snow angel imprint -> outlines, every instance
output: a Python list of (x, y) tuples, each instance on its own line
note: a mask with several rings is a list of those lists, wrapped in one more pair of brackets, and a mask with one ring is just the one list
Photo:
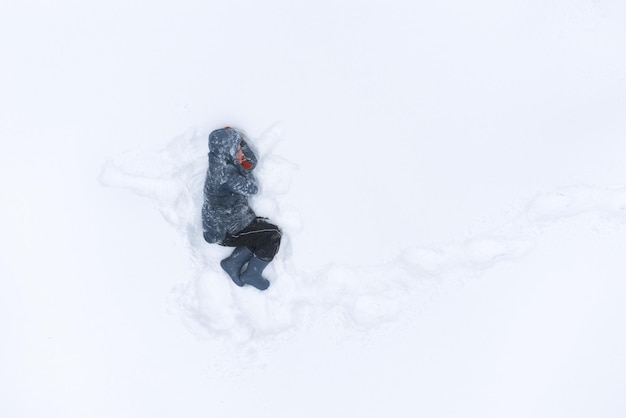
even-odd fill
[(220, 262), (221, 266), (237, 286), (251, 285), (260, 290), (268, 289), (270, 282), (262, 276), (262, 272), (273, 259), (279, 249), (281, 240), (281, 230), (265, 218), (258, 217), (249, 205), (248, 197), (258, 192), (258, 185), (253, 173), (257, 163), (257, 157), (249, 146), (243, 133), (230, 127), (212, 131), (209, 137), (209, 164), (204, 187), (204, 200), (202, 215), (204, 239), (208, 242), (235, 248), (230, 256)]

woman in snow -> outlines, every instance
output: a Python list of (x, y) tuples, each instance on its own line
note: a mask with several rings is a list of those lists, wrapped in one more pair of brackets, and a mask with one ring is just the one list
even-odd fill
[(257, 217), (248, 204), (248, 197), (258, 192), (257, 182), (252, 172), (257, 165), (257, 158), (247, 143), (244, 133), (229, 127), (212, 131), (209, 137), (209, 165), (204, 187), (204, 200), (202, 215), (204, 238), (207, 242), (235, 248), (232, 254), (220, 262), (221, 266), (237, 286), (251, 285), (262, 291), (269, 287), (269, 281), (262, 276), (262, 272), (273, 259), (278, 251), (281, 240), (281, 230), (264, 218)]

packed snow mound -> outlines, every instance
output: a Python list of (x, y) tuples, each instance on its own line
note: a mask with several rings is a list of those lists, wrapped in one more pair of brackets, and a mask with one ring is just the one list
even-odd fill
[(162, 216), (180, 235), (188, 247), (194, 275), (174, 290), (175, 309), (199, 337), (222, 337), (238, 344), (282, 335), (321, 318), (331, 318), (351, 330), (366, 331), (396, 320), (430, 294), (432, 289), (449, 278), (475, 277), (501, 262), (519, 259), (532, 250), (542, 229), (574, 217), (591, 216), (597, 224), (606, 223), (624, 225), (626, 221), (626, 187), (572, 186), (537, 194), (496, 224), (448, 243), (427, 248), (407, 248), (389, 262), (372, 267), (342, 265), (331, 261), (318, 272), (304, 272), (290, 261), (291, 241), (297, 239), (302, 223), (298, 209), (285, 205), (284, 198), (289, 192), (297, 165), (275, 153), (276, 145), (285, 138), (282, 125), (276, 124), (260, 136), (251, 140), (260, 154), (256, 174), (262, 189), (250, 202), (258, 215), (268, 217), (282, 228), (284, 234), (280, 252), (265, 273), (272, 284), (268, 291), (260, 292), (251, 287), (237, 288), (219, 266), (219, 261), (228, 255), (233, 249), (207, 244), (202, 237), (201, 213), (204, 180), (207, 168), (207, 141), (209, 130), (197, 129), (174, 139), (162, 150), (138, 153), (126, 153), (106, 161), (100, 178), (102, 185), (127, 189), (137, 194), (151, 199)]

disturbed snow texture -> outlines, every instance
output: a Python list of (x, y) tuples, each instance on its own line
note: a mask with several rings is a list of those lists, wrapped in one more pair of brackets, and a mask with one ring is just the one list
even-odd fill
[(592, 216), (596, 223), (616, 223), (622, 225), (626, 219), (626, 187), (568, 186), (535, 195), (486, 230), (470, 233), (452, 242), (431, 248), (409, 247), (385, 264), (369, 266), (351, 266), (330, 262), (319, 271), (304, 271), (290, 260), (292, 250), (291, 241), (298, 238), (301, 226), (298, 209), (285, 207), (282, 198), (288, 191), (297, 165), (273, 153), (278, 142), (284, 139), (282, 128), (278, 123), (253, 142), (259, 150), (260, 162), (256, 172), (262, 187), (259, 195), (251, 200), (256, 213), (270, 218), (283, 228), (285, 237), (279, 254), (266, 273), (272, 284), (269, 291), (262, 293), (248, 287), (241, 289), (234, 286), (219, 266), (219, 261), (232, 250), (207, 243), (203, 240), (199, 215), (202, 203), (202, 188), (207, 165), (206, 159), (208, 131), (199, 129), (176, 138), (165, 149), (140, 155), (125, 154), (107, 161), (100, 179), (103, 185), (124, 188), (150, 199), (165, 219), (185, 240), (193, 266), (193, 276), (178, 286), (174, 293), (175, 305), (196, 333), (209, 337), (224, 337), (232, 343), (249, 343), (252, 336), (258, 341), (291, 331), (313, 319), (329, 313), (340, 318), (348, 329), (365, 331), (408, 314), (412, 306), (419, 306), (425, 295), (444, 280), (478, 276), (498, 263), (522, 258), (533, 248), (543, 229), (579, 216)]
[[(196, 417), (548, 417), (623, 417), (626, 410), (626, 326), (623, 194), (626, 178), (626, 27), (626, 4), (613, 0), (391, 1), (154, 2), (7, 1), (1, 12), (0, 172), (2, 176), (0, 291), (0, 416), (25, 418)], [(200, 242), (198, 210), (208, 131), (229, 124), (244, 128), (263, 149), (267, 170), (257, 208), (287, 229), (285, 246), (268, 272), (274, 284), (262, 298), (250, 289), (232, 289), (216, 263), (228, 250)], [(130, 189), (149, 198), (106, 187), (101, 183)], [(196, 123), (208, 126), (174, 139)], [(277, 118), (286, 122), (262, 134)]]

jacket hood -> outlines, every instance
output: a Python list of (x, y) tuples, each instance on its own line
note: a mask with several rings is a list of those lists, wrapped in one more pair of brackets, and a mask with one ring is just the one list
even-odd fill
[(241, 135), (237, 130), (230, 128), (224, 128), (213, 131), (209, 136), (209, 152), (223, 159), (234, 159), (236, 155), (237, 149), (242, 139)]

